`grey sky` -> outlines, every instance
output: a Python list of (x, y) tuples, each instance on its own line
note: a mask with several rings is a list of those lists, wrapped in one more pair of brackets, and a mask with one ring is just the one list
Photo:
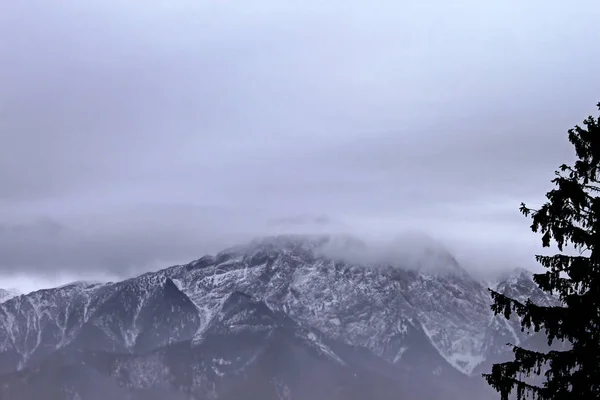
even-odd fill
[(520, 201), (541, 202), (555, 167), (572, 156), (565, 131), (595, 111), (594, 106), (600, 99), (600, 57), (595, 49), (600, 33), (600, 4), (596, 1), (515, 1), (493, 2), (469, 1), (343, 1), (195, 1), (168, 1), (4, 2), (0, 3), (0, 171), (0, 270), (7, 278), (16, 273), (31, 279), (118, 276), (192, 259), (246, 237), (281, 230), (346, 230), (383, 236), (418, 227), (444, 241), (469, 263), (481, 268), (530, 264), (539, 239), (528, 231), (528, 221), (517, 213)]

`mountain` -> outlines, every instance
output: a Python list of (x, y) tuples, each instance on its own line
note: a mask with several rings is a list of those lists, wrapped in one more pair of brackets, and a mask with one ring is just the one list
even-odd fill
[[(506, 338), (519, 341), (526, 338), (514, 325), (493, 316), (489, 307), (491, 300), (485, 286), (469, 275), (445, 249), (428, 247), (416, 257), (408, 257), (397, 262), (355, 262), (337, 256), (332, 247), (345, 252), (364, 246), (359, 242), (325, 236), (287, 236), (264, 238), (198, 260), (120, 282), (102, 284), (81, 282), (19, 296), (0, 303), (0, 400), (25, 399), (223, 399), (377, 399), (407, 398), (424, 399), (452, 398), (481, 399), (493, 395), (477, 372), (489, 361), (506, 351)], [(536, 292), (530, 278), (523, 274), (505, 277), (496, 287), (523, 296), (538, 296), (546, 302), (545, 294)]]
[(0, 287), (0, 303), (2, 303), (10, 299), (19, 295), (19, 291), (18, 291), (14, 289), (1, 289)]
[[(512, 347), (506, 346), (507, 343), (538, 351), (548, 351), (554, 349), (565, 349), (567, 345), (561, 342), (556, 342), (550, 347), (547, 343), (547, 338), (543, 332), (533, 332), (521, 331), (521, 318), (513, 314), (508, 321), (502, 316), (498, 316), (492, 316), (488, 325), (484, 347), (488, 348), (485, 361), (478, 365), (474, 373), (486, 373), (490, 371), (492, 364), (513, 359)], [(493, 289), (523, 303), (530, 299), (536, 304), (542, 306), (556, 306), (560, 305), (559, 299), (541, 290), (533, 280), (533, 273), (523, 268), (517, 268), (502, 276), (496, 283), (490, 285)]]

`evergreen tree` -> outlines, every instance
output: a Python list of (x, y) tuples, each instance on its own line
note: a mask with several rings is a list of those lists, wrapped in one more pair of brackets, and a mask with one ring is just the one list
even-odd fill
[[(534, 282), (544, 291), (558, 295), (562, 305), (554, 307), (544, 307), (536, 305), (529, 300), (524, 304), (491, 290), (493, 301), (492, 310), (508, 319), (513, 313), (521, 317), (522, 331), (545, 332), (549, 347), (555, 341), (566, 342), (565, 350), (533, 351), (512, 345), (515, 360), (494, 365), (490, 374), (483, 375), (489, 384), (506, 400), (511, 392), (516, 390), (518, 400), (530, 396), (537, 399), (570, 399), (585, 400), (600, 399), (600, 248), (600, 184), (600, 117), (596, 120), (590, 116), (583, 122), (585, 127), (576, 126), (568, 131), (568, 138), (574, 147), (578, 159), (573, 166), (561, 165), (553, 182), (556, 188), (545, 194), (548, 200), (538, 211), (521, 204), (520, 212), (532, 218), (531, 231), (541, 233), (543, 246), (548, 247), (554, 242), (560, 253), (550, 256), (536, 256), (536, 260), (548, 271), (534, 275)], [(537, 385), (523, 378), (539, 375), (544, 383)], [(570, 251), (571, 256), (563, 250), (568, 246), (575, 250)]]

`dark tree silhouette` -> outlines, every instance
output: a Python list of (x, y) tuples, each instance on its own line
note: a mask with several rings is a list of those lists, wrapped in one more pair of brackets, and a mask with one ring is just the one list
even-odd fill
[[(490, 374), (483, 375), (487, 381), (506, 400), (515, 389), (518, 400), (529, 396), (538, 399), (576, 399), (585, 400), (600, 399), (600, 249), (600, 189), (599, 180), (600, 158), (600, 116), (597, 120), (590, 116), (583, 123), (585, 127), (576, 126), (568, 131), (568, 138), (573, 145), (578, 159), (573, 166), (561, 165), (553, 181), (555, 188), (546, 194), (548, 201), (538, 210), (532, 210), (521, 204), (520, 212), (532, 218), (531, 231), (541, 233), (543, 246), (548, 247), (553, 243), (558, 247), (559, 253), (552, 256), (536, 256), (536, 260), (546, 269), (545, 273), (534, 275), (534, 282), (544, 291), (558, 295), (562, 305), (554, 307), (544, 307), (536, 305), (529, 300), (524, 304), (490, 289), (494, 302), (492, 309), (495, 314), (502, 314), (508, 319), (513, 313), (521, 317), (522, 330), (529, 332), (545, 331), (549, 347), (555, 341), (565, 342), (564, 350), (533, 351), (512, 345), (515, 360), (494, 365)], [(524, 378), (537, 375), (541, 378), (539, 386)], [(568, 255), (563, 249), (568, 246), (575, 250)]]

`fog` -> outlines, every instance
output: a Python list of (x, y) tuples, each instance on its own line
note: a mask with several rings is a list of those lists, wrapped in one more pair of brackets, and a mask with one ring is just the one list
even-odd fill
[(45, 3), (2, 2), (0, 12), (0, 136), (0, 274), (6, 285), (30, 289), (78, 279), (116, 279), (186, 261), (259, 236), (281, 232), (340, 232), (387, 239), (418, 230), (440, 242), (472, 271), (486, 272), (519, 266), (535, 268), (533, 256), (539, 249), (539, 238), (529, 231), (529, 221), (517, 212), (520, 201), (539, 205), (557, 166), (573, 157), (565, 131), (593, 112), (600, 86), (599, 53), (591, 51), (599, 34), (600, 7), (593, 1), (578, 2), (577, 7), (558, 1), (501, 2), (358, 2), (282, 2), (262, 1), (242, 3), (195, 1), (129, 3), (113, 1)]

